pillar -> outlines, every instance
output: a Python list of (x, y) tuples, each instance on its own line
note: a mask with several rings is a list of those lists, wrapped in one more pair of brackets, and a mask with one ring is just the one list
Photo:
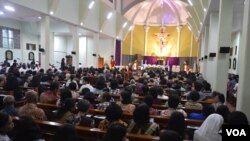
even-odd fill
[(204, 35), (204, 42), (203, 57), (202, 55), (203, 59), (203, 76), (206, 80), (207, 78), (207, 72), (212, 68), (208, 68), (207, 66), (207, 62), (209, 60), (204, 58), (206, 57), (205, 56), (207, 56), (208, 59), (208, 46), (209, 36), (209, 26), (207, 26), (209, 25), (205, 26)]
[(46, 71), (49, 67), (49, 63), (50, 64), (54, 63), (49, 61), (51, 60), (50, 58), (52, 57), (50, 51), (51, 47), (52, 47), (50, 43), (50, 35), (51, 37), (50, 30), (50, 17), (48, 16), (44, 16), (41, 21), (40, 29), (41, 31), (41, 48), (45, 49), (45, 52), (41, 53), (41, 68), (45, 69)]
[(72, 26), (71, 29), (72, 39), (72, 43), (73, 49), (72, 51), (76, 52), (76, 54), (72, 54), (73, 63), (72, 61), (72, 63), (76, 70), (77, 69), (79, 68), (79, 43), (78, 28), (76, 26)]
[(150, 27), (146, 25), (144, 27), (144, 56), (147, 56), (147, 48), (148, 36), (148, 32)]
[(250, 93), (249, 95), (250, 90), (249, 83), (250, 77), (249, 73), (250, 69), (250, 61), (247, 61), (250, 56), (249, 57), (250, 51), (250, 47), (249, 49), (250, 43), (249, 37), (250, 35), (250, 30), (249, 26), (250, 22), (250, 0), (245, 0), (244, 17), (243, 24), (242, 37), (241, 41), (242, 43), (239, 49), (240, 49), (240, 58), (239, 83), (237, 99), (237, 102), (236, 109), (243, 112), (247, 115), (249, 121), (250, 119), (250, 114), (249, 105)]
[[(217, 51), (219, 52), (219, 48), (222, 47), (230, 47), (231, 45), (231, 36), (232, 30), (233, 10), (233, 0), (220, 0), (219, 22), (218, 25), (218, 38)], [(222, 53), (218, 53), (218, 57), (216, 57), (217, 61), (216, 66), (213, 68), (216, 69), (215, 89), (215, 90), (220, 92), (226, 95), (227, 89), (228, 70), (229, 62), (229, 53)]]
[[(211, 53), (216, 53), (216, 56), (218, 56), (217, 46), (218, 40), (218, 29), (219, 13), (217, 12), (213, 12), (211, 13), (210, 14), (210, 21), (209, 26), (210, 24), (209, 33), (208, 50), (208, 54)], [(207, 70), (210, 70), (206, 72), (206, 76), (207, 80), (211, 85), (211, 87), (214, 91), (215, 87), (216, 73), (216, 69), (214, 69), (214, 65), (215, 67), (217, 63), (217, 61), (216, 57), (208, 57), (207, 64)]]
[(182, 26), (180, 25), (178, 26), (177, 27), (177, 31), (178, 35), (177, 40), (177, 52), (176, 57), (180, 57), (180, 48), (181, 34)]
[(193, 57), (192, 53), (193, 51), (193, 33), (191, 33), (191, 40), (190, 49), (190, 53), (189, 57)]
[(100, 40), (99, 37), (99, 33), (95, 33), (94, 36), (94, 49), (93, 50), (97, 56), (93, 58), (95, 58), (94, 62), (93, 60), (94, 65), (93, 63), (94, 67), (96, 67), (97, 69), (98, 65), (98, 60), (100, 53), (99, 55), (99, 51), (101, 51), (100, 47), (99, 49), (99, 44)]
[(132, 54), (133, 50), (132, 52), (133, 46), (133, 28), (130, 33), (131, 34), (130, 39), (130, 55), (129, 53), (130, 57), (130, 63), (132, 63)]

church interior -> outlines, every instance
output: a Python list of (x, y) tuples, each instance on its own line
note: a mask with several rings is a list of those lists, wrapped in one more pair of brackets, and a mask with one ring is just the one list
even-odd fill
[(250, 87), (248, 86), (250, 66), (249, 58), (250, 50), (249, 30), (250, 18), (250, 0), (0, 0), (0, 141), (37, 141), (83, 141), (87, 140), (96, 141), (196, 141), (222, 141), (224, 137), (224, 125), (249, 125), (250, 115), (249, 105), (250, 93)]

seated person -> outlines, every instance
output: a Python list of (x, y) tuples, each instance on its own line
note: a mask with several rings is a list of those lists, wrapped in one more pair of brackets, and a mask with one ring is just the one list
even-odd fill
[(55, 118), (56, 118), (56, 122), (62, 123), (63, 124), (67, 123), (71, 124), (75, 124), (76, 122), (76, 118), (73, 112), (75, 109), (75, 102), (72, 100), (74, 99), (68, 98), (65, 101), (65, 102), (60, 108), (57, 112)]
[(224, 105), (225, 101), (225, 96), (223, 94), (219, 93), (215, 96), (213, 105), (215, 109), (216, 110), (220, 105)]
[(159, 111), (156, 109), (152, 107), (153, 103), (153, 97), (151, 95), (147, 95), (145, 96), (144, 97), (144, 103), (146, 103), (150, 108), (150, 115), (159, 115)]
[(216, 112), (215, 111), (215, 110), (213, 106), (211, 105), (206, 105), (208, 106), (203, 106), (202, 113), (190, 113), (189, 116), (190, 119), (203, 120), (204, 120), (210, 115)]
[(131, 98), (132, 93), (126, 90), (125, 90), (121, 92), (121, 102), (116, 103), (122, 108), (123, 112), (131, 113), (132, 114), (135, 108), (135, 106), (136, 105), (132, 104), (132, 96)]
[(18, 116), (23, 117), (21, 116), (26, 116), (30, 117), (35, 120), (47, 120), (47, 118), (44, 111), (42, 110), (44, 109), (38, 108), (36, 104), (38, 100), (38, 96), (37, 92), (33, 91), (34, 90), (30, 90), (25, 93), (26, 104), (23, 106), (19, 108), (18, 112)]
[(233, 125), (249, 125), (249, 122), (246, 115), (242, 112), (238, 111), (233, 111), (235, 112), (230, 113), (227, 118), (227, 120), (228, 124)]
[(110, 85), (110, 94), (114, 94), (118, 95), (120, 90), (118, 87), (118, 83), (117, 80), (113, 80), (115, 79), (111, 80)]
[(163, 130), (160, 134), (160, 141), (182, 141), (182, 140), (179, 134), (176, 132), (172, 130)]
[(180, 98), (176, 95), (173, 95), (169, 97), (168, 104), (168, 109), (162, 111), (161, 114), (162, 116), (166, 116), (170, 117), (173, 112), (176, 111), (180, 112), (185, 116), (183, 117), (187, 117), (187, 113), (182, 109), (177, 109), (178, 106), (180, 102)]
[(193, 90), (190, 94), (190, 100), (185, 103), (185, 108), (189, 109), (193, 109), (202, 110), (202, 108), (203, 108), (201, 103), (198, 103), (198, 101), (200, 98), (200, 96), (198, 92), (194, 91)]
[(15, 121), (15, 125), (13, 133), (13, 137), (12, 141), (45, 141), (42, 137), (41, 131), (38, 125), (36, 125), (36, 124), (32, 118), (28, 117), (21, 117), (20, 120)]
[(89, 117), (87, 117), (87, 114), (89, 110), (90, 106), (90, 102), (87, 100), (83, 99), (83, 100), (78, 101), (77, 106), (78, 112), (79, 112), (77, 116), (78, 120), (77, 118), (78, 122), (75, 124), (77, 125), (91, 127), (95, 127), (94, 125), (95, 123), (93, 118)]
[(15, 107), (14, 108), (15, 101), (14, 97), (10, 95), (8, 95), (4, 97), (3, 102), (4, 108), (0, 111), (7, 114), (11, 116), (17, 116), (17, 113)]
[(105, 111), (106, 119), (102, 120), (99, 124), (98, 128), (102, 129), (103, 130), (107, 130), (110, 124), (114, 122), (117, 122), (125, 126), (126, 127), (127, 127), (127, 123), (125, 123), (125, 122), (121, 120), (122, 114), (122, 110), (120, 106), (115, 103), (111, 103), (113, 104), (109, 105)]
[(59, 106), (63, 106), (65, 102), (66, 99), (71, 98), (72, 98), (72, 95), (70, 89), (66, 88), (64, 88), (60, 90), (60, 97), (57, 102), (56, 105)]
[(111, 102), (114, 102), (114, 100), (110, 95), (108, 92), (104, 92), (106, 93), (103, 93), (101, 97), (99, 105), (98, 103), (97, 106), (98, 104), (97, 109), (104, 110), (109, 106)]
[(75, 90), (78, 90), (76, 88), (76, 84), (73, 82), (72, 82), (69, 84), (69, 88), (71, 92), (73, 100), (74, 99), (80, 98), (78, 97), (80, 96), (79, 93)]
[(40, 101), (41, 103), (50, 104), (56, 104), (56, 103), (58, 99), (58, 95), (57, 95), (59, 87), (58, 83), (51, 83), (50, 87), (48, 91), (44, 92), (40, 95)]
[(66, 124), (62, 126), (56, 131), (54, 138), (54, 141), (79, 141), (80, 137), (78, 135), (74, 126), (69, 124)]
[(12, 131), (12, 130), (14, 126), (14, 124), (12, 120), (12, 117), (8, 115), (5, 113), (0, 112), (0, 140), (3, 141), (11, 141), (8, 135), (8, 132)]
[(109, 126), (109, 127), (106, 134), (105, 135), (103, 141), (126, 141), (126, 127), (123, 125), (119, 123), (115, 123), (117, 122), (113, 123)]
[(80, 87), (79, 92), (81, 93), (85, 87), (86, 88), (87, 88), (91, 91), (89, 92), (94, 92), (95, 88), (91, 85), (88, 77), (84, 77), (83, 80), (83, 85)]
[(154, 122), (150, 122), (149, 111), (149, 106), (147, 104), (143, 103), (137, 107), (133, 113), (133, 119), (130, 123), (127, 129), (127, 132), (130, 133), (137, 134), (154, 135), (159, 135), (159, 125)]
[(168, 96), (164, 95), (164, 91), (162, 87), (157, 87), (158, 98), (157, 96), (158, 99), (168, 100)]

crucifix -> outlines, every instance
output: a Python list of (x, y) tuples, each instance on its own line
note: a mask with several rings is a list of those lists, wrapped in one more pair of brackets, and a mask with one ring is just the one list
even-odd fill
[(165, 27), (162, 26), (161, 28), (161, 32), (159, 33), (155, 33), (155, 35), (160, 42), (160, 52), (162, 53), (163, 52), (163, 48), (165, 47), (167, 40), (168, 37), (169, 39), (170, 34), (165, 32)]

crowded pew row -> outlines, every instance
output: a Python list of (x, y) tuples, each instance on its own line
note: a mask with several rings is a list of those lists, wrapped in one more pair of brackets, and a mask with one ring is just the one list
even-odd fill
[[(75, 126), (77, 132), (81, 139), (81, 141), (95, 141), (102, 140), (104, 135), (107, 132), (96, 128), (87, 127), (79, 126)], [(52, 141), (56, 131), (61, 127), (64, 125), (56, 122), (49, 121), (45, 121), (35, 120), (35, 122), (40, 128), (42, 133), (47, 141)], [(127, 138), (131, 140), (129, 141), (155, 141), (159, 140), (159, 136), (142, 135), (138, 134), (127, 134)], [(19, 117), (14, 117), (14, 122), (18, 121), (19, 119)]]

